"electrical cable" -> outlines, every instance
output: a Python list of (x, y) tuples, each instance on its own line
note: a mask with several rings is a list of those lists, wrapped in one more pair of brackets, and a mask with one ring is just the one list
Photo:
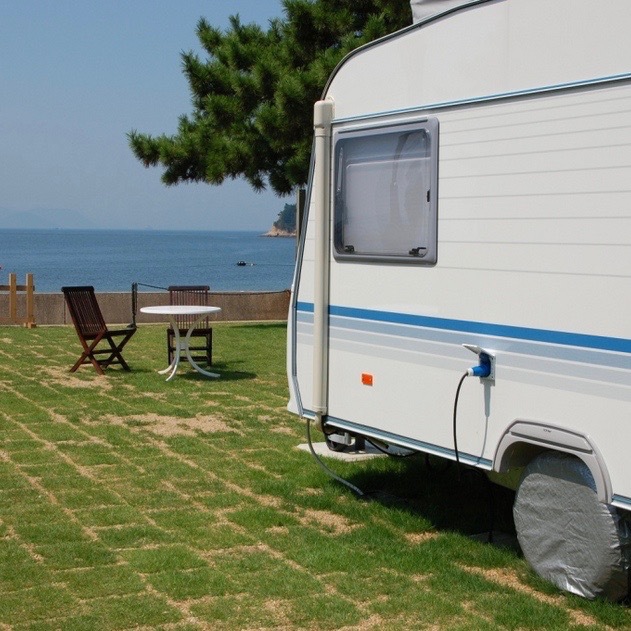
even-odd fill
[(488, 497), (489, 524), (488, 539), (488, 543), (494, 543), (495, 514), (496, 510), (495, 505), (495, 497), (494, 488), (492, 483), (489, 479), (485, 474), (484, 477), (487, 483)]
[(453, 438), (456, 461), (457, 468), (458, 472), (458, 478), (460, 481), (461, 474), (461, 470), (458, 447), (457, 440), (457, 409), (460, 391), (465, 379), (469, 376), (469, 372), (465, 372), (460, 379), (456, 392), (454, 401), (453, 418)]
[(345, 486), (361, 497), (365, 496), (364, 492), (356, 486), (339, 476), (328, 467), (320, 458), (316, 453), (313, 447), (311, 435), (311, 420), (306, 417), (307, 438), (310, 451), (312, 455), (321, 468), (331, 477)]
[[(461, 387), (468, 376), (481, 376), (486, 377), (491, 366), (485, 361), (481, 366), (482, 370), (482, 374), (476, 374), (477, 367), (470, 369), (462, 375), (459, 381), (454, 399), (453, 420), (453, 434), (454, 448), (459, 482), (461, 479), (461, 469), (457, 439), (457, 409)], [(486, 475), (481, 475), (485, 479), (488, 496), (489, 525), (488, 538), (488, 543), (493, 543), (493, 534), (495, 515), (495, 504), (492, 484)]]

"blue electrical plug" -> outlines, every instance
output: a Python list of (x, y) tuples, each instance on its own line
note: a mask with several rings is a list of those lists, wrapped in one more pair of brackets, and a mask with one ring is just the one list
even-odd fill
[(495, 357), (493, 353), (487, 351), (476, 345), (467, 344), (463, 344), (464, 347), (478, 355), (478, 365), (471, 367), (467, 371), (467, 375), (478, 377), (482, 379), (494, 379), (494, 363)]
[(486, 378), (490, 376), (491, 372), (491, 361), (490, 356), (483, 352), (479, 354), (479, 365), (471, 367), (466, 371), (469, 376), (473, 376), (481, 378)]

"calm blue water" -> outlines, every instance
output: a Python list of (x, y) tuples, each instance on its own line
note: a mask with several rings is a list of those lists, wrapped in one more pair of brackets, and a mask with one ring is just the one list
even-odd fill
[[(263, 237), (257, 232), (220, 232), (69, 230), (0, 230), (0, 284), (7, 284), (9, 272), (16, 272), (18, 285), (24, 283), (27, 271), (33, 273), (36, 292), (58, 292), (63, 285), (93, 285), (97, 291), (129, 291), (132, 281), (162, 288), (175, 284), (206, 284), (216, 291), (271, 291), (287, 289), (291, 286), (295, 248), (295, 239)], [(244, 267), (235, 265), (240, 259), (249, 263)], [(152, 291), (141, 285), (139, 291)]]

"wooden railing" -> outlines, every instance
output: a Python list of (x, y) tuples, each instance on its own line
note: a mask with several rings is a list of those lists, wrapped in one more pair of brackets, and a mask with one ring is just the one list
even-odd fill
[[(32, 328), (36, 326), (34, 316), (34, 291), (33, 274), (30, 273), (26, 274), (26, 284), (22, 285), (17, 284), (15, 273), (9, 273), (9, 285), (0, 285), (0, 292), (8, 292), (8, 317), (4, 317), (0, 316), (0, 324), (9, 324), (22, 325), (28, 328)], [(26, 293), (23, 300), (24, 312), (23, 316), (18, 314), (19, 310), (19, 293)]]

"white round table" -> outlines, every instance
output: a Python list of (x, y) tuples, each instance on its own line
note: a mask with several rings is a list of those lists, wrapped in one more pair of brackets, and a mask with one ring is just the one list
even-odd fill
[[(140, 309), (141, 313), (156, 315), (163, 315), (167, 316), (174, 332), (175, 352), (173, 360), (167, 368), (159, 371), (159, 374), (169, 374), (166, 380), (170, 381), (176, 374), (180, 359), (182, 349), (184, 352), (187, 360), (192, 367), (201, 374), (213, 378), (219, 378), (219, 374), (209, 372), (201, 368), (193, 359), (191, 355), (189, 346), (192, 332), (196, 324), (207, 315), (221, 311), (220, 307), (211, 306), (181, 305), (160, 305), (156, 306), (147, 306)], [(177, 315), (187, 315), (198, 316), (186, 333), (184, 339), (180, 338), (179, 327), (176, 321)]]

